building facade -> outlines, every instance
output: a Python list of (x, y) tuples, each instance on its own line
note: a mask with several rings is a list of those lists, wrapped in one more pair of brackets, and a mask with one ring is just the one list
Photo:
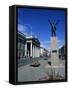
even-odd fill
[(26, 38), (25, 51), (25, 56), (36, 57), (40, 57), (40, 43), (38, 39), (32, 36), (29, 36), (27, 37)]
[(40, 57), (40, 43), (38, 39), (39, 38), (36, 38), (32, 36), (25, 36), (23, 33), (19, 32), (18, 33), (18, 59), (22, 59), (24, 57), (34, 57), (32, 58), (36, 57)]
[(65, 45), (63, 45), (59, 50), (59, 58), (61, 59), (65, 59)]
[(19, 32), (18, 33), (18, 59), (22, 59), (25, 55), (25, 49), (26, 37), (23, 33)]

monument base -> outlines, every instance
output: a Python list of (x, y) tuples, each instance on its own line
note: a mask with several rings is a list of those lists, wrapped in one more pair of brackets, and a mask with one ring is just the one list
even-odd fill
[(61, 64), (58, 66), (51, 66), (48, 64), (46, 65), (45, 66), (45, 71), (47, 75), (48, 75), (50, 79), (54, 80), (59, 79), (65, 79), (65, 66), (62, 66)]
[(52, 74), (54, 78), (56, 76), (59, 75), (59, 60), (58, 47), (58, 41), (57, 37), (51, 37), (51, 64)]

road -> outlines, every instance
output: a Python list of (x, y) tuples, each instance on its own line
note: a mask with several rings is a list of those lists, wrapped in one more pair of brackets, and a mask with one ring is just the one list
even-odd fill
[[(38, 60), (40, 64), (40, 66), (38, 67), (31, 67), (29, 62), (27, 65), (19, 66), (18, 69), (18, 82), (22, 82), (25, 81), (23, 82), (28, 81), (37, 81), (41, 78), (47, 76), (48, 78), (48, 74), (51, 73), (51, 68), (49, 64), (48, 66), (48, 60), (43, 60), (45, 59), (40, 58), (40, 60)], [(60, 67), (58, 67), (59, 69), (59, 74), (64, 77), (65, 77), (65, 66), (63, 62), (63, 61), (60, 60)]]

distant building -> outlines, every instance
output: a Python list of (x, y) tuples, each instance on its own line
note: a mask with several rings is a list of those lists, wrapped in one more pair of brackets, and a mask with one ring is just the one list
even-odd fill
[(46, 49), (42, 47), (40, 49), (40, 56), (48, 57), (49, 55), (49, 51)]
[(18, 58), (20, 59), (24, 57), (39, 57), (40, 55), (40, 43), (38, 39), (39, 38), (36, 38), (32, 36), (25, 36), (23, 33), (19, 32), (18, 33)]
[(59, 50), (59, 57), (62, 59), (66, 58), (65, 57), (65, 45), (63, 45)]

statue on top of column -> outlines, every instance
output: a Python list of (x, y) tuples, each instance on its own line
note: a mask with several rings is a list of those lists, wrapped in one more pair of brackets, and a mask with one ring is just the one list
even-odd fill
[(51, 22), (49, 19), (49, 22), (51, 26), (52, 36), (56, 36), (56, 24), (57, 26), (58, 22)]

